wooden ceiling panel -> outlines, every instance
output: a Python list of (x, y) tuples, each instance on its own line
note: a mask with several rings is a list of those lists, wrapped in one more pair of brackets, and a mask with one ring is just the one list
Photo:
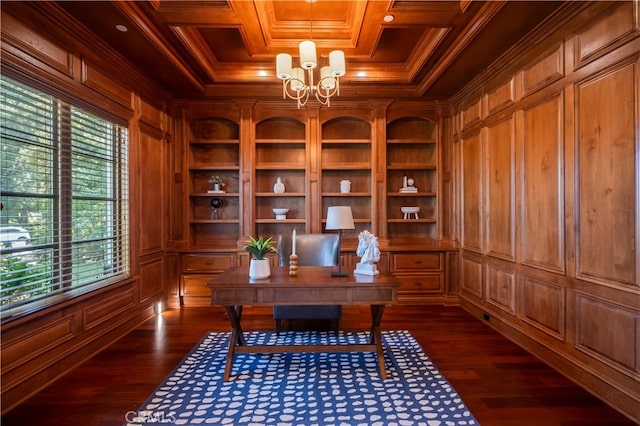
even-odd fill
[[(321, 63), (332, 49), (341, 49), (346, 53), (347, 73), (342, 79), (341, 94), (373, 98), (393, 92), (398, 96), (434, 99), (451, 97), (487, 66), (489, 60), (497, 57), (566, 2), (558, 1), (444, 0), (440, 1), (348, 0), (318, 0), (312, 3), (301, 0), (209, 0), (203, 1), (177, 0), (129, 1), (114, 0), (89, 2), (57, 2), (50, 6), (70, 15), (118, 51), (134, 65), (177, 97), (253, 94), (281, 96), (281, 83), (275, 76), (275, 54), (282, 52), (291, 53), (297, 61), (298, 42), (311, 38), (316, 42)], [(117, 24), (127, 25), (129, 32), (121, 33), (114, 29)], [(390, 23), (383, 20), (389, 13), (395, 17)]]

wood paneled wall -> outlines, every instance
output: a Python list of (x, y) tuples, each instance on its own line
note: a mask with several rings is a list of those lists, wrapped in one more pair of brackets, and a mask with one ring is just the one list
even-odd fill
[[(636, 421), (640, 421), (640, 140), (640, 37), (637, 1), (594, 5), (588, 12), (568, 19), (566, 34), (550, 28), (542, 50), (527, 39), (514, 52), (533, 52), (530, 57), (523, 55), (501, 58), (495, 69), (478, 78), (459, 95), (454, 142), (457, 159), (459, 197), (461, 301), (462, 305)], [(540, 33), (535, 42), (540, 45)]]
[[(99, 42), (86, 34), (68, 33), (66, 37), (53, 37), (57, 23), (40, 21), (35, 29), (25, 23), (36, 24), (33, 20), (19, 14), (12, 16), (2, 12), (2, 73), (33, 85), (82, 107), (87, 108), (129, 127), (129, 145), (130, 279), (93, 291), (86, 290), (42, 309), (36, 309), (31, 313), (3, 320), (1, 350), (2, 411), (5, 412), (152, 316), (155, 302), (166, 300), (165, 267), (166, 218), (165, 181), (167, 177), (167, 139), (168, 117), (164, 112), (162, 91), (157, 87), (153, 96), (143, 96), (140, 90), (147, 84), (137, 84), (145, 78), (137, 75), (120, 61), (111, 62), (119, 69), (96, 66), (103, 60), (95, 55), (102, 50)], [(110, 77), (127, 75), (128, 84)], [(84, 37), (85, 45), (79, 44), (73, 37)]]

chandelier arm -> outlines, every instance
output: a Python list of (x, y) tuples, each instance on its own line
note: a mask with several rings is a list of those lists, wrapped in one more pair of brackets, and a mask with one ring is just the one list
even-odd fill
[(315, 97), (318, 102), (323, 106), (330, 106), (330, 100), (331, 96), (326, 96), (322, 94), (320, 89), (318, 89), (315, 93)]

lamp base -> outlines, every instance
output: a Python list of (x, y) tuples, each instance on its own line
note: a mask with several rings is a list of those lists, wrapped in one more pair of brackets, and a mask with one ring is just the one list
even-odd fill
[(348, 277), (349, 275), (349, 273), (344, 271), (332, 271), (331, 274), (332, 277)]

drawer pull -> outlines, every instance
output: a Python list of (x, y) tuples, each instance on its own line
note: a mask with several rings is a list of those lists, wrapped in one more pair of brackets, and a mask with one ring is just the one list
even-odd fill
[(216, 264), (215, 263), (215, 261), (206, 261), (204, 264), (208, 266)]
[(418, 265), (422, 264), (422, 261), (415, 261), (415, 264)]
[(424, 284), (421, 282), (414, 282), (414, 286), (421, 286)]

